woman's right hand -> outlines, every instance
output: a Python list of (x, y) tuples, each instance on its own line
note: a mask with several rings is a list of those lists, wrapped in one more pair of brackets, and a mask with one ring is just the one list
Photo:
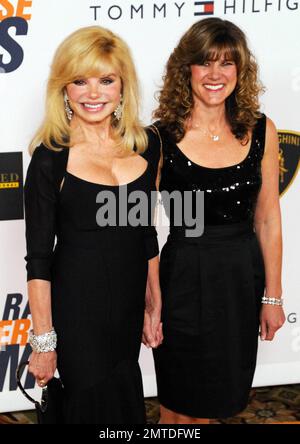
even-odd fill
[(33, 374), (36, 379), (39, 386), (43, 387), (47, 384), (49, 380), (53, 378), (57, 365), (57, 355), (55, 351), (45, 352), (40, 353), (32, 352), (29, 358), (29, 366), (28, 368), (29, 372)]
[(163, 339), (162, 322), (160, 321), (161, 317), (161, 312), (160, 308), (157, 310), (155, 309), (151, 311), (145, 310), (143, 331), (142, 342), (147, 348), (156, 348), (162, 343)]

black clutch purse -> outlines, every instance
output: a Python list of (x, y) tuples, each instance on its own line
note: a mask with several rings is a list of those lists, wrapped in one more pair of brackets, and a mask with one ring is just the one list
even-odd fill
[(64, 388), (60, 378), (53, 377), (42, 390), (42, 394), (41, 401), (39, 402), (32, 398), (25, 390), (21, 382), (21, 377), (23, 373), (24, 369), (29, 362), (28, 361), (19, 364), (16, 371), (16, 379), (18, 386), (26, 398), (34, 404), (36, 409), (38, 424), (64, 424), (63, 405), (64, 407)]

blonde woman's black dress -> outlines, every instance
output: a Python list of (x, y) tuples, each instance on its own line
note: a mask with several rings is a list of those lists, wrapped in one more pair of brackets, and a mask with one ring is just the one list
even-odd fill
[[(51, 293), (53, 324), (58, 336), (58, 368), (66, 393), (64, 408), (65, 422), (69, 424), (132, 424), (145, 422), (145, 416), (142, 381), (138, 360), (141, 342), (144, 313), (145, 290), (148, 266), (148, 260), (159, 253), (155, 228), (150, 226), (115, 226), (100, 227), (96, 221), (96, 214), (101, 206), (96, 200), (100, 191), (115, 196), (117, 222), (120, 192), (127, 193), (142, 191), (149, 197), (151, 191), (155, 190), (155, 165), (158, 159), (148, 158), (150, 149), (143, 154), (148, 161), (146, 172), (126, 186), (109, 186), (88, 182), (67, 172), (68, 148), (56, 153), (41, 145), (35, 150), (28, 170), (25, 188), (27, 259), (28, 280), (37, 279), (51, 281)], [(152, 132), (149, 136), (149, 144), (153, 143)], [(128, 204), (129, 211), (133, 204)]]
[(160, 191), (204, 191), (204, 234), (197, 238), (185, 236), (185, 227), (175, 227), (172, 211), (168, 214), (170, 218), (170, 234), (161, 254), (160, 274), (163, 303), (164, 342), (154, 353), (159, 399), (163, 406), (176, 412), (194, 417), (221, 418), (235, 415), (246, 407), (255, 369), (259, 328), (259, 314), (264, 288), (264, 267), (263, 258), (253, 226), (255, 207), (262, 180), (261, 167), (265, 141), (266, 118), (264, 114), (258, 121), (254, 129), (249, 153), (242, 162), (232, 166), (216, 169), (199, 166), (186, 157), (176, 144), (170, 132), (157, 123), (162, 141), (163, 159), (160, 187)]

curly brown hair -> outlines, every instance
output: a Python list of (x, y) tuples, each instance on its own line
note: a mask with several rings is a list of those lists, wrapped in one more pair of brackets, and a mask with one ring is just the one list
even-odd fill
[(244, 144), (248, 142), (250, 133), (260, 115), (258, 96), (264, 89), (258, 78), (258, 67), (254, 57), (248, 47), (246, 37), (242, 30), (230, 21), (217, 18), (209, 18), (197, 22), (185, 33), (172, 53), (167, 63), (163, 86), (159, 93), (159, 107), (153, 112), (153, 117), (160, 119), (161, 124), (171, 132), (177, 143), (182, 139), (186, 131), (185, 126), (187, 120), (190, 116), (194, 103), (191, 86), (191, 65), (202, 64), (207, 61), (214, 61), (223, 56), (228, 60), (235, 61), (237, 68), (237, 84), (235, 89), (225, 102), (226, 116), (234, 136)]

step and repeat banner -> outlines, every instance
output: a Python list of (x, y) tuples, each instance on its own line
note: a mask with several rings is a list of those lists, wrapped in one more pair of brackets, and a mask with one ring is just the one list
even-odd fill
[[(245, 31), (260, 66), (260, 76), (267, 90), (262, 99), (262, 109), (275, 123), (278, 129), (280, 142), (280, 175), (278, 179), (280, 184), (284, 243), (283, 286), (287, 321), (274, 342), (260, 344), (257, 369), (254, 382), (254, 386), (293, 383), (300, 383), (300, 309), (299, 286), (300, 224), (300, 177), (298, 173), (300, 149), (300, 0), (218, 0), (212, 1), (168, 0), (0, 0), (0, 348), (0, 412), (11, 411), (33, 407), (16, 389), (15, 371), (19, 362), (28, 358), (30, 351), (27, 341), (31, 323), (26, 291), (23, 192), (23, 182), (29, 162), (28, 144), (43, 117), (46, 83), (53, 54), (58, 45), (69, 34), (82, 26), (99, 25), (109, 28), (123, 37), (132, 49), (141, 84), (143, 96), (142, 119), (146, 125), (151, 121), (151, 112), (156, 107), (155, 92), (159, 89), (165, 64), (169, 55), (181, 36), (195, 21), (208, 17), (217, 16), (233, 21)], [(145, 396), (156, 395), (155, 377), (151, 352), (143, 346), (140, 360), (143, 373)], [(24, 379), (25, 386), (32, 395), (38, 395), (40, 389), (34, 388), (34, 379), (26, 373)], [(160, 246), (165, 242), (167, 229), (162, 227), (159, 231)]]

